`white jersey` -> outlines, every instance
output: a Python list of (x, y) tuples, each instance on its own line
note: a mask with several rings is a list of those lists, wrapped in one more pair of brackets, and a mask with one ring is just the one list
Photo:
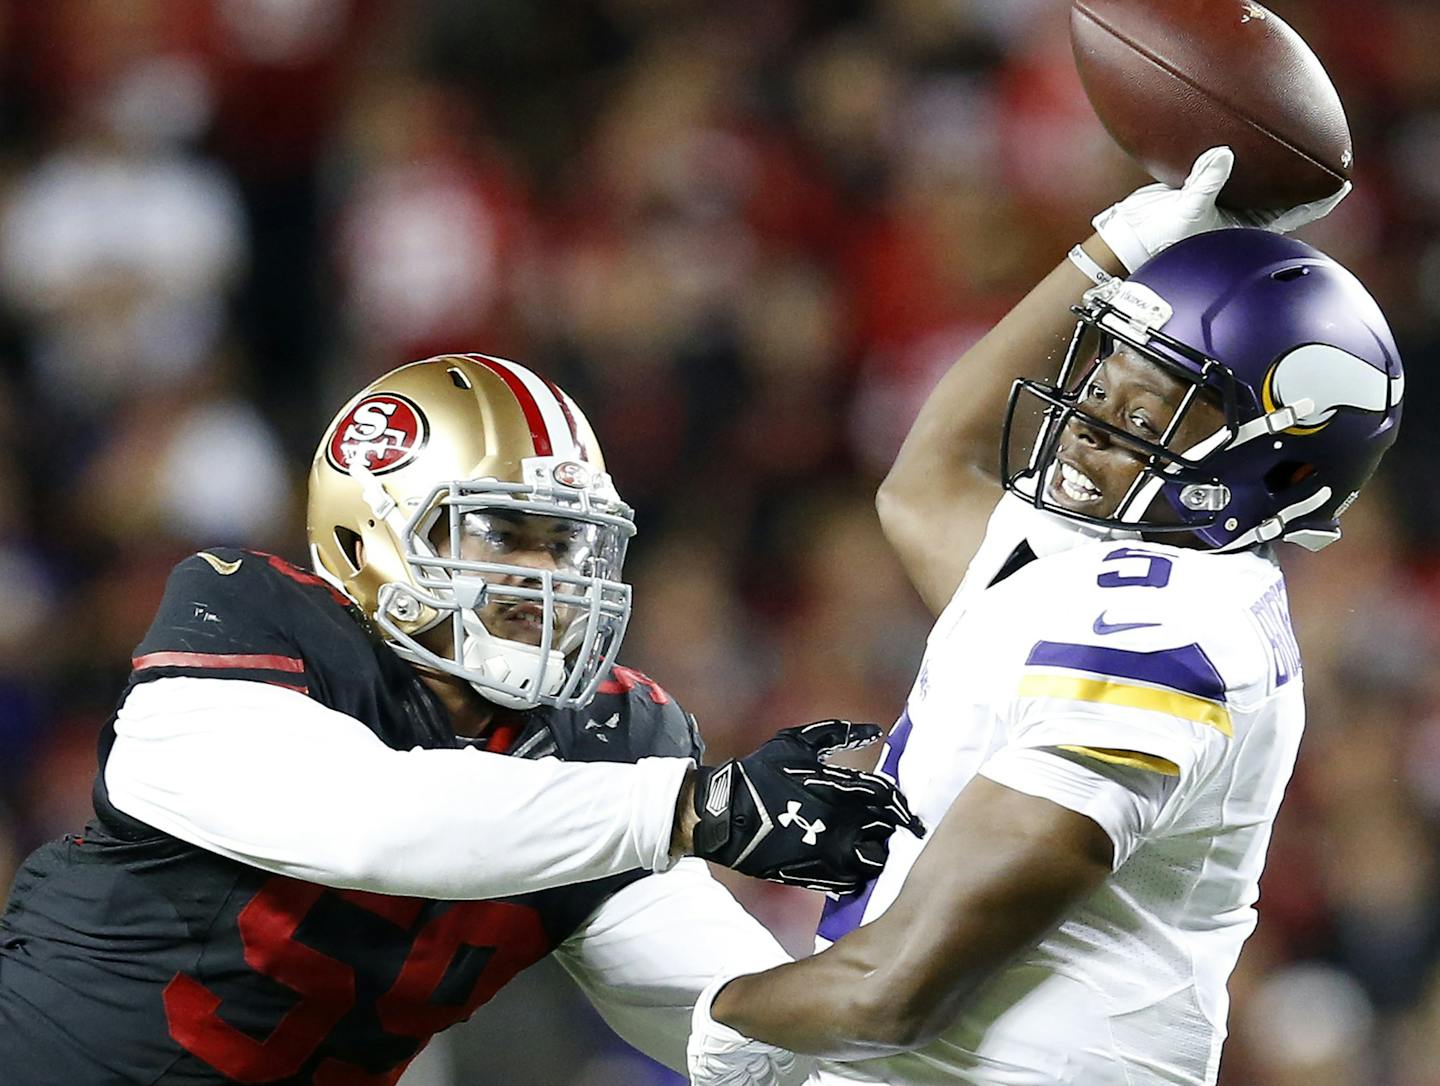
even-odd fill
[[(1281, 570), (1270, 555), (1255, 551), (1222, 555), (1141, 542), (1095, 539), (1006, 495), (964, 580), (932, 631), (917, 680), (887, 747), (885, 769), (896, 774), (916, 813), (933, 827), (976, 774), (1087, 814), (1104, 828), (1115, 844), (1114, 874), (1060, 926), (990, 982), (951, 1029), (923, 1049), (882, 1059), (821, 1065), (811, 1082), (840, 1083), (1133, 1086), (1215, 1083), (1228, 1008), (1226, 981), (1257, 918), (1253, 907), (1272, 827), (1304, 728), (1300, 670)], [(830, 903), (820, 925), (821, 947), (883, 912), (896, 897), (924, 842), (897, 832), (886, 867), (867, 893)], [(1027, 541), (1038, 557), (1000, 579), (1018, 545)], [(1108, 791), (1077, 787), (1074, 769), (1106, 784)]]

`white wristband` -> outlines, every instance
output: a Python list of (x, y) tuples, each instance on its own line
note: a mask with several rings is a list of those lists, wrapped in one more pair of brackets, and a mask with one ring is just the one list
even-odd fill
[(1067, 254), (1069, 261), (1088, 278), (1097, 285), (1103, 284), (1112, 278), (1078, 243)]

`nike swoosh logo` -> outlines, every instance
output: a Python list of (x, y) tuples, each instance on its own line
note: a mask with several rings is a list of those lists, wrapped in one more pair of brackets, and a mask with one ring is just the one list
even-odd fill
[(1096, 618), (1092, 626), (1093, 632), (1100, 636), (1138, 629), (1156, 627), (1162, 624), (1155, 622), (1136, 622), (1106, 623), (1104, 611)]
[(243, 559), (239, 559), (229, 562), (223, 561), (210, 552), (198, 552), (198, 556), (205, 561), (221, 576), (227, 576), (235, 573), (239, 569)]

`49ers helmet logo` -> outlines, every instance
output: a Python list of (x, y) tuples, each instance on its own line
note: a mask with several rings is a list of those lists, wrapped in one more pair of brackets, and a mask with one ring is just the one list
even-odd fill
[(347, 471), (353, 459), (359, 457), (372, 474), (380, 474), (395, 470), (409, 463), (424, 446), (428, 437), (428, 422), (417, 405), (403, 396), (389, 393), (378, 393), (365, 397), (339, 420), (327, 445), (327, 459), (336, 470)]

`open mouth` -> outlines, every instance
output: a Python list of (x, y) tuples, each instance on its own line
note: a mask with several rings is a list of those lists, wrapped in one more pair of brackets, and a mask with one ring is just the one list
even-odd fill
[(499, 622), (504, 625), (513, 640), (533, 640), (538, 643), (544, 623), (544, 608), (538, 603), (525, 602), (516, 604), (506, 608), (497, 616)]
[[(486, 613), (482, 618), (492, 634), (511, 640), (534, 645), (542, 644), (545, 624), (545, 609), (542, 603), (535, 601), (525, 601), (514, 603)], [(558, 645), (572, 625), (573, 609), (557, 602), (552, 614), (552, 637)]]
[(1077, 506), (1090, 505), (1100, 500), (1102, 493), (1100, 489), (1089, 476), (1070, 464), (1056, 460), (1057, 470), (1053, 473), (1049, 487), (1053, 496), (1065, 500), (1061, 503)]

